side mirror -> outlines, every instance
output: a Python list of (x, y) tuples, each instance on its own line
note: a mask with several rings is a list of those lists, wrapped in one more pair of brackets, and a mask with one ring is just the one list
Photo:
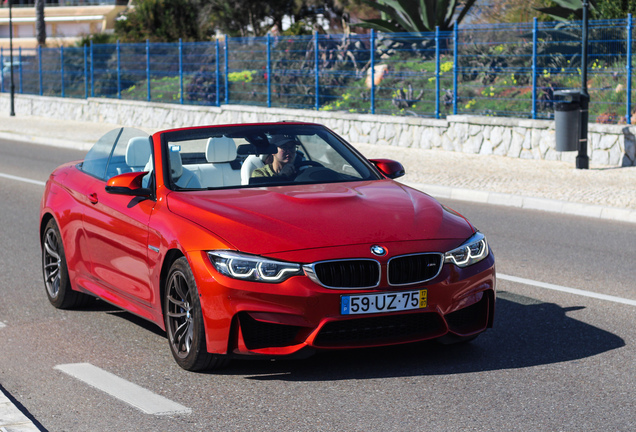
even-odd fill
[(142, 187), (142, 180), (144, 176), (148, 174), (148, 172), (131, 172), (118, 175), (109, 179), (105, 188), (107, 193), (122, 195), (149, 198), (152, 193), (150, 189)]
[(387, 159), (371, 159), (370, 161), (375, 165), (378, 170), (389, 178), (394, 179), (405, 175), (405, 170), (401, 163), (393, 160)]

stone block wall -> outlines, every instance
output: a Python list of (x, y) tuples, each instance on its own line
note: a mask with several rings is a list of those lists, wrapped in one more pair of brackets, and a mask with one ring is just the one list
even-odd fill
[[(556, 152), (555, 147), (554, 121), (460, 115), (439, 119), (360, 114), (341, 112), (274, 108), (240, 105), (223, 105), (219, 107), (206, 107), (91, 98), (87, 99), (75, 99), (21, 95), (16, 95), (15, 107), (16, 113), (38, 116), (118, 124), (149, 129), (163, 129), (198, 125), (215, 124), (287, 121), (304, 121), (324, 124), (352, 143), (365, 143), (427, 149), (435, 149), (476, 154), (495, 155), (528, 159), (562, 160), (574, 163), (577, 152)], [(636, 126), (590, 124), (588, 131), (588, 154), (591, 164), (613, 166), (636, 166)], [(0, 109), (9, 112), (9, 94), (0, 94)]]

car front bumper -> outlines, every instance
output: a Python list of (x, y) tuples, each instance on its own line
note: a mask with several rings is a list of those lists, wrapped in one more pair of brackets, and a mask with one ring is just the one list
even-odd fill
[[(293, 355), (307, 348), (322, 349), (341, 349), (382, 346), (415, 342), (450, 335), (465, 337), (479, 334), (492, 326), (495, 307), (496, 289), (495, 266), (492, 252), (482, 261), (466, 268), (444, 264), (440, 273), (428, 282), (399, 287), (383, 284), (373, 289), (329, 289), (316, 284), (306, 275), (293, 277), (279, 284), (274, 284), (240, 281), (219, 274), (210, 263), (205, 252), (190, 255), (201, 298), (208, 351), (221, 354), (279, 356)], [(411, 291), (426, 289), (428, 299), (426, 308), (399, 312), (341, 315), (341, 296), (352, 295)]]

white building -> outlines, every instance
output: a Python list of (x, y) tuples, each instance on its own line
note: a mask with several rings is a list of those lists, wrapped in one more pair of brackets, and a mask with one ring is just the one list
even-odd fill
[[(91, 34), (112, 31), (116, 18), (126, 7), (128, 1), (114, 0), (47, 0), (45, 7), (45, 20), (48, 46), (67, 46), (72, 45), (84, 36)], [(13, 0), (12, 14), (13, 36), (13, 48), (33, 48), (37, 46), (35, 24), (35, 9), (33, 0)], [(0, 48), (9, 49), (9, 9), (7, 0), (0, 0), (3, 4), (0, 8)]]

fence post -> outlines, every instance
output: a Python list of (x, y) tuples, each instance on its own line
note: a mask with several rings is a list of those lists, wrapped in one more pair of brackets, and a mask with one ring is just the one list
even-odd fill
[(20, 83), (19, 88), (19, 93), (22, 94), (23, 92), (23, 77), (22, 70), (23, 72), (22, 63), (22, 49), (20, 46), (19, 51), (18, 61), (19, 63), (19, 79)]
[(633, 30), (632, 21), (632, 13), (628, 14), (627, 37), (627, 60), (626, 64), (627, 72), (627, 83), (626, 90), (627, 88), (626, 124), (632, 124), (631, 120), (632, 100), (632, 44), (633, 40), (632, 34)]
[(43, 87), (42, 66), (42, 48), (40, 44), (38, 47), (38, 67), (39, 87), (39, 95), (42, 96), (43, 94)]
[(20, 94), (22, 94), (22, 47), (21, 47), (19, 48), (18, 49), (18, 75), (20, 78)]
[(455, 24), (454, 29), (454, 58), (453, 63), (454, 61), (453, 68), (453, 115), (457, 115), (458, 109), (457, 111), (458, 101), (458, 24)]
[(228, 67), (228, 45), (229, 36), (225, 34), (224, 45), (224, 69), (225, 91), (225, 104), (229, 104), (229, 83), (228, 72), (229, 74)]
[(220, 50), (218, 38), (215, 41), (215, 76), (216, 98), (215, 102), (217, 107), (220, 106), (220, 94), (219, 96), (220, 88), (220, 69), (219, 58)]
[(440, 91), (441, 89), (440, 80), (440, 33), (439, 26), (436, 26), (435, 31), (435, 53), (436, 59), (435, 80), (436, 84), (435, 93), (435, 118), (438, 119), (440, 118)]
[(370, 42), (370, 73), (371, 71), (370, 80), (371, 87), (370, 90), (370, 104), (371, 114), (375, 114), (375, 53), (375, 33), (374, 29), (371, 29)]
[(183, 43), (181, 38), (180, 37), (178, 45), (179, 61), (179, 75), (180, 95), (180, 104), (184, 104), (183, 85)]
[(538, 30), (538, 21), (535, 16), (533, 19), (533, 28), (532, 32), (533, 36), (532, 57), (532, 68), (531, 66), (532, 74), (532, 106), (531, 115), (532, 119), (537, 119), (537, 52)]
[(95, 97), (94, 78), (94, 51), (93, 42), (91, 39), (90, 44), (90, 70), (91, 92), (91, 97)]
[(319, 38), (318, 33), (315, 29), (314, 34), (314, 67), (315, 89), (315, 109), (317, 112), (320, 108), (319, 97), (320, 99), (320, 84), (319, 77), (320, 79), (319, 62)]
[(61, 65), (60, 69), (61, 79), (61, 97), (63, 98), (65, 97), (65, 93), (64, 72), (64, 48), (62, 45), (60, 48), (60, 59)]
[(266, 37), (266, 43), (267, 63), (266, 67), (267, 79), (267, 108), (271, 107), (271, 35), (268, 33)]
[(145, 48), (146, 52), (146, 68), (147, 90), (147, 101), (150, 102), (151, 100), (151, 79), (150, 58), (150, 43), (148, 39), (146, 39), (146, 44)]
[(120, 48), (120, 42), (118, 39), (116, 45), (117, 67), (117, 83), (118, 99), (121, 99), (121, 69)]
[(88, 53), (88, 47), (85, 43), (83, 47), (84, 63), (84, 81), (85, 99), (87, 99), (89, 94), (88, 91), (88, 59), (87, 61)]

